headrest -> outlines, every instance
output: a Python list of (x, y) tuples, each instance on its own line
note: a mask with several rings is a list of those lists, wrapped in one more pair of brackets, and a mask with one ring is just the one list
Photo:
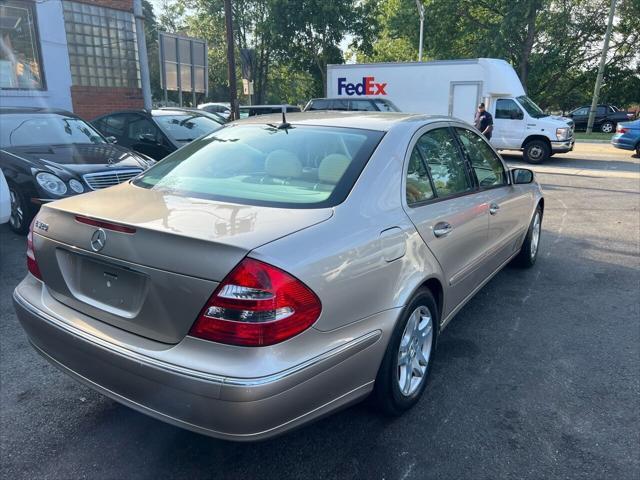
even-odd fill
[(279, 149), (271, 152), (267, 157), (265, 163), (265, 167), (267, 175), (275, 177), (286, 178), (298, 178), (302, 176), (302, 164), (295, 153), (287, 150)]
[(318, 177), (320, 182), (333, 184), (337, 184), (352, 161), (346, 155), (340, 154), (330, 154), (321, 160), (318, 170)]

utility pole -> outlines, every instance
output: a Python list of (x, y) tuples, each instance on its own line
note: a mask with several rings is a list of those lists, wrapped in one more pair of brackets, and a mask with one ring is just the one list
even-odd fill
[(236, 74), (235, 69), (234, 41), (233, 38), (233, 20), (232, 15), (231, 0), (224, 0), (226, 31), (228, 69), (229, 95), (232, 115), (232, 119), (239, 119), (239, 111), (237, 99)]
[(602, 81), (605, 67), (608, 49), (612, 28), (615, 9), (616, 0), (611, 0), (607, 29), (606, 30), (602, 52), (599, 66), (590, 110), (588, 120), (586, 133), (588, 134), (592, 133), (593, 127), (599, 96)]
[(144, 109), (148, 111), (152, 110), (152, 99), (150, 85), (150, 80), (148, 59), (144, 25), (144, 17), (141, 0), (133, 0), (133, 7), (136, 26), (136, 32), (141, 82), (142, 91), (143, 95)]
[(425, 10), (424, 6), (420, 0), (416, 0), (416, 4), (418, 9), (420, 21), (419, 44), (419, 48), (418, 61), (421, 62), (423, 53), (423, 42), (424, 20), (424, 14)]

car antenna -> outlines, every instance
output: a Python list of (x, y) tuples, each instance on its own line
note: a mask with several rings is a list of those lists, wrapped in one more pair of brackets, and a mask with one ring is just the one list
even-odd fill
[(279, 124), (277, 128), (286, 130), (292, 126), (286, 121), (286, 105), (282, 104), (282, 120), (281, 124)]

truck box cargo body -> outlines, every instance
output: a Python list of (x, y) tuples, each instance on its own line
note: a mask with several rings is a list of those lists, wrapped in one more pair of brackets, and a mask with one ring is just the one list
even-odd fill
[(396, 104), (401, 111), (452, 116), (473, 124), (477, 105), (482, 101), (494, 118), (494, 128), (491, 142), (497, 149), (514, 150), (523, 150), (527, 160), (533, 163), (540, 163), (554, 153), (571, 151), (574, 143), (573, 124), (570, 119), (545, 115), (526, 95), (523, 87), (515, 71), (504, 59), (474, 59), (425, 62), (331, 65), (327, 67), (327, 93), (329, 97), (365, 97), (387, 98)]

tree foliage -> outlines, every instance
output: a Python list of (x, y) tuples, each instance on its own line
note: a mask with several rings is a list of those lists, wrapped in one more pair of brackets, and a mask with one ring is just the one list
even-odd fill
[[(504, 58), (513, 65), (529, 95), (545, 108), (565, 111), (577, 105), (589, 102), (598, 66), (610, 0), (422, 0), (426, 8), (424, 50), (425, 59), (441, 59), (485, 57)], [(255, 90), (254, 103), (274, 102), (304, 103), (309, 97), (322, 95), (326, 86), (326, 65), (344, 62), (344, 38), (351, 39), (349, 52), (358, 62), (415, 61), (418, 51), (419, 21), (414, 0), (232, 0), (237, 66), (236, 77), (241, 78), (239, 55), (240, 48), (255, 48), (255, 60), (252, 72)], [(158, 29), (205, 38), (209, 45), (209, 82), (211, 99), (224, 100), (228, 98), (227, 66), (223, 0), (165, 0), (157, 18)], [(640, 101), (640, 0), (618, 0), (616, 19), (600, 99), (622, 106)], [(153, 40), (148, 37), (151, 64), (156, 63), (157, 53), (151, 53)], [(249, 100), (239, 92), (242, 103)]]
[[(607, 22), (609, 0), (424, 0), (426, 9), (424, 50), (428, 59), (441, 59), (485, 57), (504, 58), (513, 65), (528, 93), (544, 107), (563, 109), (588, 101), (592, 90)], [(637, 85), (640, 50), (640, 3), (636, 0), (619, 0), (614, 32), (610, 48), (603, 92), (615, 103), (624, 104), (639, 100), (640, 91), (629, 87), (615, 91), (610, 82), (625, 79), (625, 85)], [(381, 26), (373, 43), (373, 55), (361, 54), (357, 58), (372, 61), (404, 60), (417, 58), (418, 19), (415, 3), (401, 0), (366, 0), (378, 5), (376, 23)]]

